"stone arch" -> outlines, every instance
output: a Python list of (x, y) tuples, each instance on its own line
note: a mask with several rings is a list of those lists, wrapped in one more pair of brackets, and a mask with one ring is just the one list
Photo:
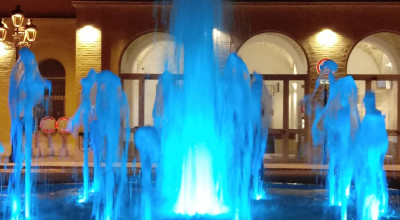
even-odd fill
[(133, 40), (129, 45), (124, 52), (122, 56), (120, 68), (121, 73), (131, 73), (154, 74), (158, 74), (162, 73), (166, 70), (172, 70), (176, 67), (171, 66), (174, 64), (166, 64), (165, 61), (169, 58), (174, 57), (174, 44), (172, 36), (170, 34), (161, 32), (152, 32), (143, 35)]
[[(162, 32), (151, 32), (140, 36), (132, 41), (126, 48), (122, 55), (120, 67), (120, 74), (140, 74), (161, 74), (165, 71), (176, 72), (175, 53), (175, 46), (173, 38), (170, 34)], [(140, 108), (144, 108), (144, 124), (150, 125), (153, 124), (152, 112), (156, 95), (156, 87), (159, 80), (145, 80), (141, 86), (139, 80), (130, 79), (132, 80), (124, 80), (124, 91), (126, 92), (132, 113), (130, 120), (130, 126), (134, 127), (139, 125), (140, 115)], [(141, 95), (144, 96), (143, 103), (140, 104)], [(143, 87), (143, 91), (139, 91), (141, 87)]]
[(254, 71), (261, 74), (308, 74), (308, 66), (306, 57), (304, 51), (297, 42), (284, 34), (272, 32), (266, 32), (254, 36), (247, 40), (240, 48), (237, 53), (244, 61), (247, 65), (250, 72)]
[(373, 75), (382, 74), (398, 74), (400, 66), (400, 46), (398, 46), (400, 43), (400, 35), (394, 33), (386, 32), (380, 32), (368, 36), (358, 42), (351, 52), (348, 60), (347, 71), (348, 74), (369, 74)]

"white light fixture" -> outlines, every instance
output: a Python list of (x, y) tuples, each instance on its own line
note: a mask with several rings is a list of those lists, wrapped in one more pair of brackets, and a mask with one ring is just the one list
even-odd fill
[(78, 31), (78, 36), (82, 42), (88, 43), (92, 43), (96, 41), (100, 36), (100, 31), (96, 28), (90, 25), (86, 25)]
[(21, 10), (19, 5), (18, 4), (16, 9), (12, 11), (12, 20), (14, 27), (18, 28), (22, 26), (24, 18), (23, 12)]
[(318, 43), (319, 43), (324, 46), (333, 46), (337, 41), (337, 34), (331, 30), (329, 29), (325, 29), (323, 30), (317, 34), (317, 39)]
[(28, 21), (25, 27), (25, 36), (26, 40), (30, 42), (34, 42), (36, 38), (37, 30), (35, 25), (33, 23), (32, 25), (31, 19), (28, 19)]
[(4, 23), (3, 19), (0, 19), (0, 42), (3, 42), (5, 39), (7, 34), (8, 28), (6, 24), (7, 23)]

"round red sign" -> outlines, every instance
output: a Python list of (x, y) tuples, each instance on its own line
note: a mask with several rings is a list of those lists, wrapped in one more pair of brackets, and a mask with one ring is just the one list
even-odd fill
[(63, 117), (59, 118), (56, 122), (56, 126), (57, 130), (61, 133), (68, 133), (71, 131), (67, 128), (68, 126), (68, 122), (69, 118), (67, 117)]
[(49, 134), (54, 132), (56, 129), (56, 121), (53, 117), (47, 116), (48, 117), (44, 117), (40, 122), (40, 126), (39, 126), (42, 131)]
[(323, 59), (319, 60), (316, 66), (317, 73), (319, 74), (321, 72), (321, 68), (323, 65), (325, 61), (330, 60), (329, 58), (321, 58)]

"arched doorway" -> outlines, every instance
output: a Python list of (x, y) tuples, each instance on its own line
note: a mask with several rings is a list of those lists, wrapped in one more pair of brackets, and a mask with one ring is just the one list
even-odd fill
[(305, 146), (305, 121), (304, 112), (302, 111), (301, 102), (307, 92), (308, 84), (307, 80), (308, 66), (306, 57), (304, 51), (294, 40), (283, 34), (277, 33), (261, 33), (247, 40), (240, 48), (237, 53), (247, 65), (250, 72), (255, 72), (263, 75), (265, 85), (271, 94), (274, 102), (271, 126), (269, 130), (269, 138), (265, 159), (270, 162), (303, 162), (308, 159), (309, 151)]
[(152, 33), (145, 34), (137, 38), (129, 44), (122, 56), (120, 68), (120, 76), (123, 81), (124, 91), (126, 92), (131, 111), (130, 122), (130, 127), (133, 127), (153, 124), (152, 112), (156, 95), (156, 88), (158, 80), (158, 76), (167, 70), (172, 71), (176, 71), (175, 62), (166, 63), (166, 60), (174, 60), (175, 49), (173, 40), (170, 34), (159, 32), (150, 32)]
[(355, 79), (358, 89), (358, 106), (361, 119), (365, 114), (365, 110), (363, 104), (363, 100), (365, 92), (371, 90), (376, 94), (376, 101), (377, 107), (385, 116), (386, 127), (389, 138), (389, 149), (385, 159), (385, 163), (400, 163), (399, 142), (398, 144), (399, 132), (399, 120), (398, 113), (399, 105), (398, 86), (400, 78), (399, 70), (400, 66), (400, 35), (388, 32), (379, 32), (366, 37), (359, 42), (353, 49), (348, 60), (347, 73)]

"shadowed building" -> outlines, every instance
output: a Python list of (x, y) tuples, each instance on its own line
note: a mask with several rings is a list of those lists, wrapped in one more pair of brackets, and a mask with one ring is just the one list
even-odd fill
[[(224, 4), (224, 24), (214, 29), (214, 42), (219, 48), (217, 55), (222, 66), (229, 52), (236, 52), (246, 63), (250, 72), (262, 74), (265, 84), (273, 98), (274, 105), (268, 144), (265, 159), (268, 163), (313, 163), (313, 155), (319, 155), (319, 150), (311, 147), (310, 126), (310, 119), (304, 114), (303, 97), (313, 91), (318, 74), (315, 66), (320, 59), (326, 57), (336, 61), (339, 67), (335, 78), (352, 75), (356, 82), (358, 90), (358, 103), (361, 119), (365, 112), (362, 102), (365, 92), (372, 89), (376, 94), (377, 107), (385, 116), (386, 127), (389, 138), (389, 149), (385, 159), (386, 163), (400, 164), (400, 156), (398, 143), (400, 121), (398, 115), (399, 104), (398, 89), (400, 62), (400, 20), (398, 16), (400, 9), (400, 2), (352, 2), (336, 1), (332, 2), (302, 1), (271, 2), (255, 1), (229, 1)], [(149, 125), (153, 123), (152, 115), (158, 77), (167, 69), (178, 68), (174, 66), (165, 66), (164, 59), (173, 56), (174, 50), (173, 37), (168, 32), (167, 21), (170, 2), (163, 6), (160, 2), (146, 1), (75, 1), (63, 0), (55, 1), (45, 0), (31, 1), (18, 1), (26, 17), (32, 18), (38, 28), (37, 38), (31, 48), (36, 57), (43, 75), (53, 81), (55, 96), (52, 100), (53, 106), (50, 115), (56, 119), (63, 116), (71, 117), (79, 104), (81, 88), (79, 81), (93, 68), (97, 71), (108, 69), (120, 76), (131, 107), (130, 127)], [(3, 123), (0, 129), (0, 141), (3, 143), (6, 157), (10, 152), (9, 135), (10, 125), (9, 112), (6, 106), (8, 94), (8, 80), (12, 65), (15, 61), (15, 51), (0, 49), (0, 102), (5, 107), (0, 109), (0, 119)], [(70, 156), (67, 160), (82, 160), (80, 137), (69, 136), (68, 141)], [(5, 18), (6, 23), (11, 24), (10, 15), (16, 4), (11, 1), (5, 1), (0, 9), (0, 17)], [(56, 132), (51, 137), (56, 156), (62, 144), (62, 137)], [(47, 147), (48, 136), (40, 134), (38, 144)], [(135, 157), (135, 151), (131, 150), (130, 158)], [(323, 91), (317, 91), (317, 95)]]

